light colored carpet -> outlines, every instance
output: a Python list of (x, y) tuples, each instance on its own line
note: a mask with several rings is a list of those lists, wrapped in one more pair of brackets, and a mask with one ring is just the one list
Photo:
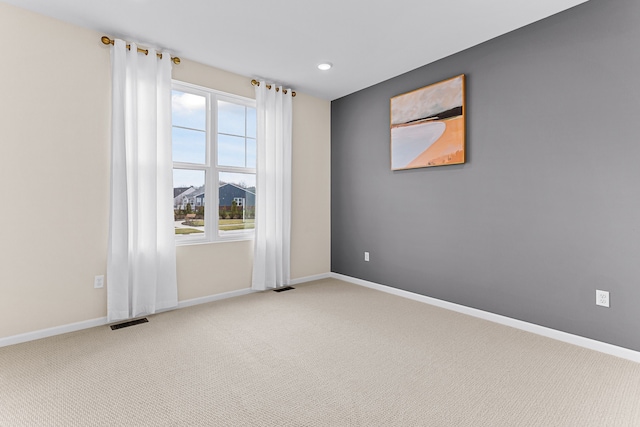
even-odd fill
[(0, 426), (9, 426), (518, 426), (640, 426), (640, 365), (632, 362), (366, 288), (330, 279), (299, 286), (285, 293), (265, 292), (151, 316), (148, 323), (114, 331), (105, 326), (0, 349)]

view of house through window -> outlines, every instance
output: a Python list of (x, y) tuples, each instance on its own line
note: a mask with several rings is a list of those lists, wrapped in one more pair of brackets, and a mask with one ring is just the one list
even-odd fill
[(174, 166), (174, 178), (173, 201), (176, 241), (181, 243), (245, 238), (252, 235), (255, 224), (256, 185), (255, 178), (256, 156), (256, 118), (255, 101), (191, 85), (174, 82), (172, 94), (172, 146)]

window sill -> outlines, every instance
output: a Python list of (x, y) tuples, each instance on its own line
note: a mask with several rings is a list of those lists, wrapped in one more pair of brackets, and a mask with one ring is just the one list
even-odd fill
[(210, 244), (227, 243), (247, 241), (254, 241), (254, 234), (247, 235), (240, 236), (235, 236), (231, 238), (220, 238), (216, 240), (206, 240), (204, 239), (192, 240), (176, 241), (176, 247), (185, 246), (199, 245)]

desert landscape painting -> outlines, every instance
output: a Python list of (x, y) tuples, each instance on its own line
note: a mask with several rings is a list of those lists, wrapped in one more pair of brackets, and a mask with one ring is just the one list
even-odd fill
[(459, 76), (391, 98), (390, 104), (391, 118), (391, 170), (400, 170), (465, 163), (465, 75)]

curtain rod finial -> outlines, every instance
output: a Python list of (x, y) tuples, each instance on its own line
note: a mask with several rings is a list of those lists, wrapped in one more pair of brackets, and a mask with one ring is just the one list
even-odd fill
[(101, 39), (102, 43), (106, 45), (113, 44), (114, 44), (114, 40), (112, 40), (108, 37), (106, 36), (102, 36)]

